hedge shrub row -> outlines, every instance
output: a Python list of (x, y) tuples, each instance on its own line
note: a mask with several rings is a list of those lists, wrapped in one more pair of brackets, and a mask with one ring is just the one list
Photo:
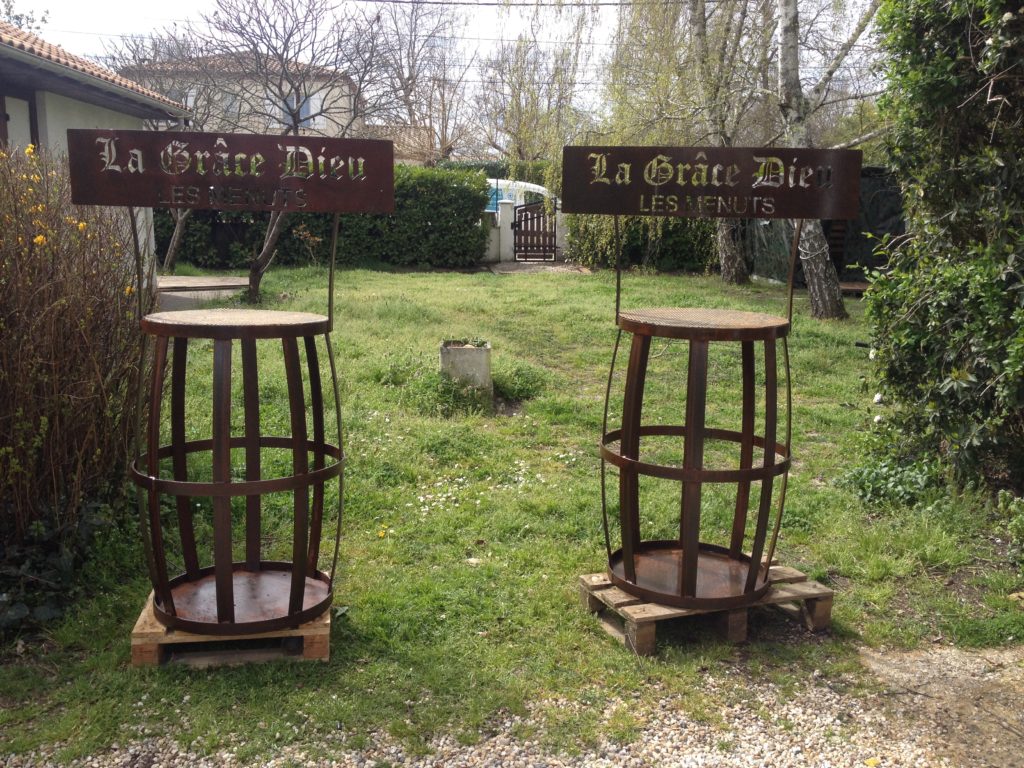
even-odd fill
[(478, 171), (484, 173), (487, 178), (506, 179), (512, 179), (540, 185), (546, 185), (551, 167), (551, 163), (547, 161), (536, 161), (511, 163), (506, 160), (482, 161), (457, 161), (447, 160), (439, 163), (437, 167), (449, 170)]
[[(460, 268), (477, 264), (486, 252), (488, 232), (482, 219), (489, 188), (485, 177), (480, 172), (395, 166), (395, 213), (390, 215), (343, 215), (337, 261), (350, 264), (368, 260), (381, 261), (397, 265)], [(262, 243), (267, 214), (212, 211), (196, 211), (190, 217), (179, 259), (200, 267), (215, 269), (241, 269)], [(291, 216), (279, 240), (275, 265), (304, 265), (328, 262), (332, 214), (300, 214)], [(156, 212), (157, 252), (164, 253), (174, 225), (167, 211)]]

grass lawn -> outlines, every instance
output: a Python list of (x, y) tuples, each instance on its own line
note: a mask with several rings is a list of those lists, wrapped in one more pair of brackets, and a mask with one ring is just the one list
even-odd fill
[[(785, 618), (765, 614), (752, 623), (751, 643), (735, 648), (690, 623), (659, 633), (659, 656), (641, 660), (609, 639), (577, 603), (576, 577), (605, 567), (597, 451), (606, 378), (615, 335), (613, 275), (408, 273), (355, 269), (339, 272), (334, 338), (341, 380), (348, 461), (342, 545), (329, 664), (278, 663), (210, 671), (129, 668), (129, 634), (149, 589), (134, 531), (106, 533), (87, 572), (97, 590), (41, 640), (4, 647), (0, 687), (0, 753), (60, 742), (65, 759), (148, 734), (171, 733), (200, 751), (238, 746), (243, 756), (269, 755), (278, 746), (343, 729), (351, 747), (372, 730), (385, 729), (417, 750), (442, 730), (471, 743), (501, 711), (520, 713), (532, 702), (547, 708), (543, 733), (524, 735), (570, 751), (604, 733), (629, 741), (639, 726), (627, 710), (605, 716), (609, 700), (679, 693), (693, 712), (714, 719), (721, 704), (701, 694), (701, 678), (730, 670), (787, 684), (814, 672), (849, 680), (859, 643), (909, 646), (934, 639), (966, 645), (995, 645), (1024, 637), (1024, 614), (1006, 596), (1022, 587), (1017, 573), (1001, 566), (995, 525), (980, 501), (936, 494), (914, 507), (867, 508), (839, 479), (863, 462), (870, 423), (886, 409), (872, 404), (867, 350), (854, 344), (871, 338), (858, 302), (848, 302), (850, 322), (815, 322), (799, 299), (791, 343), (794, 390), (794, 464), (778, 558), (837, 589), (833, 633), (819, 638), (791, 631)], [(715, 277), (626, 276), (624, 306), (717, 306), (785, 314), (785, 292), (774, 286), (726, 287)], [(498, 387), (522, 402), (492, 414), (474, 409), (437, 378), (437, 346), (444, 337), (489, 339)], [(266, 307), (325, 312), (327, 279), (324, 270), (278, 268), (264, 280)], [(685, 346), (655, 342), (648, 418), (681, 420), (669, 395), (681, 387)], [(711, 420), (734, 420), (738, 404), (738, 349), (717, 355), (712, 345)], [(279, 354), (266, 349), (261, 378), (267, 422), (288, 423)], [(189, 396), (200, 403), (209, 390), (208, 355), (196, 355)], [(672, 529), (670, 505), (652, 507), (645, 525)], [(286, 499), (269, 509), (286, 531)], [(189, 431), (199, 435), (207, 428), (196, 418)], [(288, 547), (285, 533), (267, 544)], [(713, 503), (706, 524), (716, 526)]]

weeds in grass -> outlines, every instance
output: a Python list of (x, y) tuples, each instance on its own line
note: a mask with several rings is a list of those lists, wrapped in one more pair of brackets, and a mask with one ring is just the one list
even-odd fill
[(508, 401), (521, 402), (539, 396), (550, 383), (552, 378), (550, 374), (542, 368), (525, 361), (505, 356), (497, 356), (494, 366), (493, 375), (495, 395)]
[(1024, 498), (1018, 498), (1006, 490), (1001, 490), (998, 495), (996, 507), (1001, 519), (1005, 521), (1006, 531), (1010, 544), (1010, 555), (1020, 567), (1024, 569)]
[(912, 505), (925, 494), (927, 490), (939, 486), (938, 468), (934, 461), (921, 460), (908, 462), (896, 457), (872, 461), (868, 464), (852, 469), (840, 479), (849, 487), (867, 504), (881, 504)]

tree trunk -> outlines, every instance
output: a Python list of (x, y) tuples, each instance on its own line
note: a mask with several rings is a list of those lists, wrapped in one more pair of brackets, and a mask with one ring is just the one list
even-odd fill
[(812, 317), (816, 319), (844, 319), (848, 317), (843, 301), (837, 273), (830, 257), (827, 243), (819, 219), (805, 220), (800, 243), (800, 251), (801, 263), (808, 292)]
[(729, 284), (742, 285), (750, 282), (750, 274), (743, 255), (738, 243), (737, 232), (737, 221), (730, 219), (718, 219), (716, 227), (716, 241), (722, 280)]
[[(813, 147), (808, 130), (808, 120), (811, 107), (800, 80), (799, 57), (799, 12), (797, 0), (778, 0), (780, 23), (779, 86), (779, 104), (790, 146), (801, 147)], [(809, 295), (812, 318), (820, 319), (842, 319), (847, 317), (835, 268), (829, 256), (827, 243), (819, 220), (806, 220), (800, 244), (801, 263)]]
[(263, 275), (269, 267), (276, 253), (276, 245), (280, 236), (286, 216), (284, 211), (272, 211), (270, 216), (262, 250), (249, 261), (249, 286), (247, 296), (247, 302), (255, 304), (260, 303), (261, 299), (260, 286)]
[(175, 227), (164, 258), (162, 272), (165, 274), (173, 274), (175, 268), (176, 256), (184, 237), (188, 221), (192, 213), (192, 209), (182, 208), (184, 209), (172, 209), (172, 215), (175, 220)]

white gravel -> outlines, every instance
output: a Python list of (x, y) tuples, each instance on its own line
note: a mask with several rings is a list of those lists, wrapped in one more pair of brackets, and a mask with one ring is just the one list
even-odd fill
[[(413, 766), (425, 768), (502, 768), (507, 765), (534, 768), (625, 768), (647, 766), (742, 768), (768, 767), (801, 768), (891, 767), (954, 768), (929, 742), (928, 732), (889, 712), (891, 699), (883, 693), (856, 695), (835, 690), (818, 676), (798, 691), (782, 696), (771, 683), (742, 683), (739, 696), (736, 682), (705, 680), (701, 692), (708, 700), (733, 702), (697, 718), (687, 713), (687, 701), (677, 696), (665, 696), (651, 709), (635, 712), (641, 724), (637, 738), (623, 744), (605, 740), (572, 754), (554, 752), (539, 740), (522, 740), (513, 734), (543, 732), (542, 710), (552, 708), (581, 708), (583, 704), (548, 701), (534, 709), (538, 715), (501, 717), (478, 743), (467, 747), (451, 736), (440, 736), (431, 743), (428, 755), (413, 755), (384, 733), (374, 733), (363, 739), (359, 751), (345, 747), (350, 735), (341, 730), (322, 741), (283, 746), (279, 753), (256, 763), (242, 763), (231, 750), (200, 756), (178, 747), (171, 737), (150, 738), (72, 762), (75, 768), (244, 768), (251, 766), (327, 768)], [(53, 765), (51, 750), (8, 759), (3, 764), (9, 768), (40, 768)], [(607, 719), (621, 709), (628, 711), (634, 704), (612, 701), (602, 714)], [(987, 764), (975, 761), (971, 768)]]

